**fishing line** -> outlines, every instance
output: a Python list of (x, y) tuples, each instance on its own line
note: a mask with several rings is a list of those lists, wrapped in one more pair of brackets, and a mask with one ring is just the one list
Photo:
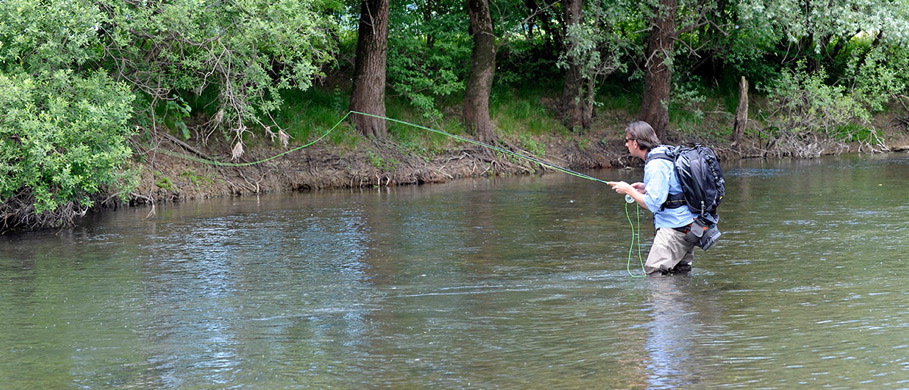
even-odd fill
[[(646, 272), (642, 255), (642, 248), (643, 244), (640, 238), (640, 206), (635, 202), (635, 212), (637, 219), (637, 227), (632, 222), (629, 210), (629, 204), (635, 201), (629, 196), (626, 194), (625, 213), (631, 229), (632, 236), (626, 264), (626, 270), (630, 277), (642, 277), (646, 276)], [(637, 275), (632, 272), (631, 267), (635, 242), (637, 242), (638, 249), (637, 254), (640, 264), (642, 273), (641, 275)]]
[[(270, 157), (250, 162), (238, 163), (223, 162), (210, 159), (195, 157), (189, 155), (173, 152), (166, 149), (156, 149), (161, 153), (175, 157), (206, 164), (227, 167), (241, 167), (255, 165), (270, 161), (310, 146), (322, 140), (339, 127), (351, 114), (355, 114), (384, 120), (420, 129), (500, 152), (507, 155), (527, 160), (556, 171), (580, 178), (606, 184), (607, 181), (578, 172), (529, 156), (468, 138), (420, 125), (388, 117), (355, 111), (348, 111), (338, 122), (319, 137), (305, 144), (288, 150)], [(644, 275), (636, 275), (632, 273), (631, 268), (634, 247), (636, 242), (638, 246), (638, 256), (643, 272), (644, 266), (641, 251), (642, 244), (640, 240), (640, 206), (636, 204), (637, 228), (631, 220), (628, 204), (634, 201), (626, 194), (625, 214), (632, 231), (632, 238), (627, 260), (626, 269), (629, 275), (633, 277), (639, 277)]]
[[(629, 195), (625, 195), (625, 211), (627, 219), (631, 228), (632, 236), (631, 242), (626, 263), (626, 272), (632, 277), (641, 277), (646, 276), (646, 272), (642, 255), (642, 248), (643, 244), (640, 238), (640, 206)], [(360, 115), (372, 117), (414, 127), (446, 136), (465, 142), (498, 151), (504, 154), (528, 160), (557, 171), (581, 178), (598, 182), (608, 184), (606, 181), (546, 162), (536, 158), (518, 153), (499, 147), (456, 135), (443, 131), (387, 117), (354, 111), (350, 111)], [(641, 268), (642, 274), (638, 275), (632, 272), (631, 267), (635, 243), (637, 243), (638, 249), (637, 253)], [(635, 203), (635, 213), (637, 217), (637, 227), (631, 220), (628, 204)]]
[(242, 167), (255, 165), (270, 161), (310, 146), (320, 141), (326, 137), (342, 124), (350, 115), (354, 111), (348, 111), (337, 123), (316, 139), (312, 141), (297, 147), (288, 150), (270, 157), (255, 161), (242, 163), (233, 163), (225, 162), (202, 158), (194, 157), (189, 155), (173, 152), (166, 149), (156, 149), (163, 154), (188, 160), (211, 165), (229, 167)]
[(270, 157), (251, 162), (239, 163), (231, 163), (196, 157), (184, 154), (173, 152), (166, 149), (158, 149), (163, 154), (211, 165), (230, 167), (242, 167), (260, 164), (286, 155), (310, 146), (320, 141), (326, 137), (342, 124), (351, 114), (356, 114), (380, 119), (424, 130), (442, 135), (475, 145), (490, 149), (512, 156), (530, 161), (559, 172), (565, 173), (573, 176), (606, 184), (607, 181), (577, 172), (539, 159), (534, 157), (518, 153), (496, 146), (474, 140), (440, 130), (388, 117), (355, 111), (348, 111), (336, 124), (316, 139), (303, 145), (288, 150)]
[(491, 149), (508, 155), (524, 159), (541, 165), (557, 171), (581, 178), (606, 184), (607, 181), (587, 175), (549, 163), (534, 157), (521, 154), (503, 148), (478, 141), (439, 130), (387, 117), (354, 111), (350, 112), (361, 115), (385, 120), (413, 127), (446, 136), (465, 142)]

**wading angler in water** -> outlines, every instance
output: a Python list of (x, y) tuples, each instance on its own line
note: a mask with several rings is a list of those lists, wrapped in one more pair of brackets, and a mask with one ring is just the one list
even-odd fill
[[(723, 176), (713, 152), (701, 145), (694, 148), (669, 147), (661, 144), (651, 126), (645, 122), (637, 121), (629, 124), (625, 131), (625, 144), (631, 155), (645, 161), (643, 182), (629, 184), (625, 182), (607, 182), (618, 193), (626, 195), (653, 213), (656, 232), (644, 269), (647, 274), (687, 273), (691, 268), (694, 247), (698, 246), (706, 250), (714, 244), (721, 234), (716, 228), (717, 221), (716, 207), (725, 195)], [(680, 173), (686, 177), (680, 180)]]

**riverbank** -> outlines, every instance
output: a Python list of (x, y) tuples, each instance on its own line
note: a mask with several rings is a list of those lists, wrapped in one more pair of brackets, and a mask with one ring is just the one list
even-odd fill
[[(229, 160), (229, 145), (190, 145), (169, 141), (159, 143), (157, 149), (142, 149), (138, 153), (146, 162), (136, 167), (140, 173), (139, 187), (130, 196), (130, 204), (168, 202), (215, 197), (248, 195), (262, 193), (383, 186), (415, 185), (445, 182), (462, 178), (543, 173), (551, 170), (536, 163), (476, 145), (453, 142), (448, 150), (429, 157), (407, 152), (391, 141), (377, 142), (364, 139), (352, 148), (319, 143), (271, 160), (247, 166), (220, 166), (199, 160)], [(615, 130), (606, 130), (599, 133), (557, 138), (544, 136), (532, 141), (536, 145), (543, 145), (545, 151), (542, 155), (525, 150), (508, 139), (495, 146), (519, 154), (532, 157), (553, 165), (579, 171), (633, 165)], [(269, 158), (287, 151), (273, 145), (260, 144), (252, 148), (241, 158), (240, 163), (249, 163)], [(184, 154), (192, 159), (175, 157), (174, 154)], [(602, 140), (593, 143), (590, 139)]]
[[(125, 206), (152, 206), (149, 215), (155, 215), (155, 205), (189, 200), (285, 192), (432, 184), (466, 178), (551, 173), (555, 170), (516, 155), (528, 156), (551, 165), (582, 172), (593, 169), (625, 168), (642, 165), (640, 160), (629, 156), (623, 144), (623, 130), (632, 117), (621, 112), (613, 111), (600, 115), (591, 130), (575, 133), (562, 129), (528, 131), (519, 123), (501, 128), (495, 150), (441, 135), (430, 136), (422, 133), (390, 132), (389, 140), (379, 141), (363, 138), (352, 128), (341, 126), (340, 130), (304, 148), (297, 146), (317, 139), (317, 134), (294, 140), (288, 147), (280, 147), (265, 136), (248, 133), (245, 152), (235, 164), (217, 163), (230, 161), (232, 145), (223, 139), (195, 137), (185, 141), (160, 130), (158, 136), (132, 140), (133, 157), (126, 171), (133, 176), (133, 189), (126, 193), (101, 192), (93, 195), (90, 207), (72, 201), (53, 211), (34, 214), (34, 196), (26, 193), (0, 206), (0, 234), (14, 231), (73, 226), (87, 213)], [(712, 147), (723, 162), (746, 158), (773, 158), (785, 156), (781, 150), (771, 148), (785, 143), (786, 151), (807, 151), (816, 155), (858, 152), (909, 151), (909, 133), (905, 128), (886, 125), (892, 121), (882, 120), (872, 128), (891, 129), (877, 135), (878, 142), (847, 143), (836, 141), (818, 141), (819, 137), (766, 140), (759, 129), (748, 130), (738, 143), (732, 143), (716, 129), (728, 128), (729, 124), (706, 120), (684, 134), (672, 131), (663, 141), (673, 145), (699, 143)], [(709, 138), (689, 134), (712, 134)], [(792, 154), (797, 159), (805, 156)]]
[[(353, 146), (340, 146), (322, 142), (268, 161), (245, 166), (221, 166), (204, 161), (210, 160), (229, 161), (230, 144), (222, 143), (189, 145), (172, 137), (165, 137), (153, 148), (137, 148), (138, 159), (145, 162), (136, 166), (139, 176), (139, 187), (128, 196), (130, 205), (152, 204), (218, 197), (294, 191), (429, 184), (465, 178), (555, 172), (539, 164), (479, 146), (452, 140), (444, 151), (428, 156), (409, 152), (393, 141), (379, 142), (363, 139)], [(622, 142), (624, 125), (631, 119), (615, 115), (610, 122), (602, 118), (595, 130), (581, 134), (549, 135), (517, 139), (502, 138), (497, 146), (515, 153), (532, 157), (553, 165), (577, 171), (638, 166), (642, 162), (630, 157)], [(665, 141), (670, 144), (702, 143), (713, 147), (722, 160), (761, 157), (766, 155), (759, 140), (746, 139), (735, 145), (724, 139), (705, 139), (672, 133)], [(264, 141), (251, 146), (238, 162), (250, 163), (270, 158), (289, 150)], [(869, 152), (868, 145), (839, 143), (821, 153)], [(909, 140), (904, 133), (887, 135), (894, 150), (909, 150)], [(536, 153), (526, 150), (521, 144), (533, 145)], [(175, 157), (176, 153), (190, 158)]]

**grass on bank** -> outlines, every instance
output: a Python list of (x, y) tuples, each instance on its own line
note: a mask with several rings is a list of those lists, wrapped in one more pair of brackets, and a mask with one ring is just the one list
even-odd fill
[[(625, 122), (636, 119), (641, 103), (639, 85), (606, 85), (600, 88), (595, 109), (594, 128), (574, 133), (563, 125), (554, 109), (561, 93), (558, 87), (541, 85), (522, 88), (499, 88), (493, 92), (490, 101), (490, 111), (497, 135), (503, 143), (516, 146), (535, 156), (545, 157), (547, 144), (563, 141), (575, 142), (582, 150), (598, 142), (610, 142), (620, 138)], [(677, 90), (678, 96), (670, 106), (670, 123), (676, 133), (720, 143), (729, 138), (739, 97), (737, 89), (719, 89), (699, 88), (695, 86), (689, 91)], [(284, 104), (273, 116), (277, 124), (291, 135), (291, 147), (314, 140), (339, 123), (347, 112), (350, 92), (342, 88), (314, 88), (304, 91), (285, 91), (282, 96)], [(437, 100), (438, 112), (427, 116), (402, 97), (389, 95), (386, 100), (386, 113), (388, 117), (470, 138), (461, 122), (461, 95), (454, 94)], [(403, 124), (388, 121), (389, 141), (404, 154), (429, 160), (442, 153), (462, 147), (461, 142), (446, 136)], [(767, 128), (767, 97), (752, 93), (749, 118), (752, 124), (747, 135), (761, 141), (774, 137), (773, 128)], [(366, 140), (345, 120), (323, 142), (345, 151), (357, 151)], [(830, 136), (847, 142), (872, 138), (873, 130), (855, 124), (828, 132)], [(253, 129), (252, 143), (267, 142), (262, 129)], [(195, 107), (206, 107), (204, 95), (189, 103)]]
[[(542, 103), (548, 98), (542, 90), (527, 92), (510, 89), (496, 92), (491, 98), (490, 111), (497, 133), (502, 139), (515, 144), (537, 155), (545, 154), (544, 145), (535, 139), (549, 137), (567, 137), (571, 132), (555, 118), (551, 110)], [(283, 97), (285, 104), (274, 117), (278, 125), (291, 135), (293, 144), (301, 144), (318, 137), (340, 121), (347, 112), (348, 95), (337, 90), (322, 90), (314, 88), (306, 91), (287, 91)], [(435, 117), (424, 115), (401, 98), (391, 96), (386, 99), (386, 116), (399, 120), (461, 136), (471, 138), (460, 120), (461, 107), (457, 97), (448, 98), (441, 102), (445, 106), (440, 108), (442, 115)], [(428, 159), (459, 146), (462, 142), (443, 135), (397, 122), (387, 122), (389, 138), (404, 153)], [(326, 141), (336, 146), (356, 148), (359, 143), (366, 141), (346, 121), (330, 134)]]
[[(573, 132), (564, 126), (555, 110), (561, 94), (560, 85), (541, 85), (516, 88), (497, 87), (490, 98), (490, 112), (497, 136), (505, 143), (519, 147), (536, 156), (545, 156), (547, 143), (561, 140), (575, 142), (583, 149), (595, 143), (618, 138), (627, 121), (635, 118), (640, 106), (640, 85), (608, 84), (601, 87), (596, 100), (594, 126), (590, 130)], [(337, 87), (314, 87), (305, 91), (287, 90), (282, 93), (283, 106), (272, 114), (276, 124), (291, 136), (290, 147), (315, 140), (341, 121), (348, 112), (349, 90)], [(671, 105), (670, 120), (677, 131), (683, 134), (698, 134), (705, 138), (721, 138), (731, 133), (731, 116), (737, 104), (737, 91), (731, 91), (725, 95), (711, 96), (697, 105)], [(461, 122), (462, 94), (453, 94), (436, 100), (438, 112), (428, 115), (413, 106), (403, 97), (392, 95), (386, 96), (386, 113), (388, 117), (470, 138)], [(460, 141), (415, 127), (388, 121), (389, 141), (397, 146), (402, 153), (428, 160), (441, 153), (461, 147)], [(323, 142), (347, 151), (357, 150), (366, 139), (353, 129), (349, 120), (339, 124)], [(188, 103), (193, 109), (192, 115), (212, 116), (211, 108), (217, 95), (214, 91), (206, 91), (202, 95), (194, 96)], [(270, 138), (264, 135), (264, 130), (253, 128), (245, 138), (252, 148), (259, 142), (269, 142)], [(179, 126), (170, 127), (176, 136), (185, 136), (189, 133)], [(704, 113), (699, 107), (711, 106), (713, 112)], [(168, 110), (172, 113), (183, 114), (183, 111)], [(697, 90), (692, 95), (705, 93)]]

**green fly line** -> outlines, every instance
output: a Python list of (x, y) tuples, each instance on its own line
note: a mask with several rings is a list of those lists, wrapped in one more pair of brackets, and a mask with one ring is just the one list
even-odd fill
[[(270, 157), (250, 162), (238, 163), (233, 163), (195, 157), (170, 151), (165, 149), (158, 149), (162, 154), (197, 162), (211, 165), (229, 167), (240, 167), (256, 165), (279, 158), (286, 155), (313, 145), (326, 137), (338, 128), (351, 114), (355, 114), (384, 120), (416, 128), (449, 137), (461, 141), (500, 152), (507, 155), (533, 162), (556, 171), (580, 178), (606, 184), (607, 181), (552, 164), (534, 157), (518, 153), (499, 147), (436, 129), (388, 117), (355, 111), (348, 111), (338, 122), (319, 137), (309, 142)], [(633, 277), (639, 277), (644, 275), (637, 275), (632, 272), (631, 267), (634, 249), (636, 242), (638, 247), (638, 258), (641, 264), (642, 271), (644, 270), (641, 252), (642, 244), (640, 240), (640, 207), (636, 203), (637, 227), (632, 222), (629, 210), (628, 203), (625, 204), (625, 212), (632, 231), (632, 238), (628, 254), (626, 269), (629, 275)]]
[(211, 165), (229, 167), (242, 167), (255, 165), (270, 161), (310, 146), (320, 141), (326, 137), (342, 124), (354, 111), (348, 111), (337, 123), (316, 139), (310, 142), (288, 150), (270, 157), (255, 161), (240, 163), (233, 163), (225, 162), (202, 158), (195, 157), (170, 151), (166, 149), (159, 149), (157, 150), (163, 154), (192, 161)]
[[(640, 236), (640, 206), (635, 201), (635, 214), (637, 218), (637, 224), (632, 223), (631, 217), (629, 211), (629, 202), (625, 202), (625, 214), (631, 228), (631, 238), (626, 265), (626, 270), (630, 277), (641, 277), (646, 276), (646, 272), (642, 255), (643, 245)], [(641, 268), (642, 274), (636, 274), (631, 271), (635, 243), (637, 243), (637, 255)]]

